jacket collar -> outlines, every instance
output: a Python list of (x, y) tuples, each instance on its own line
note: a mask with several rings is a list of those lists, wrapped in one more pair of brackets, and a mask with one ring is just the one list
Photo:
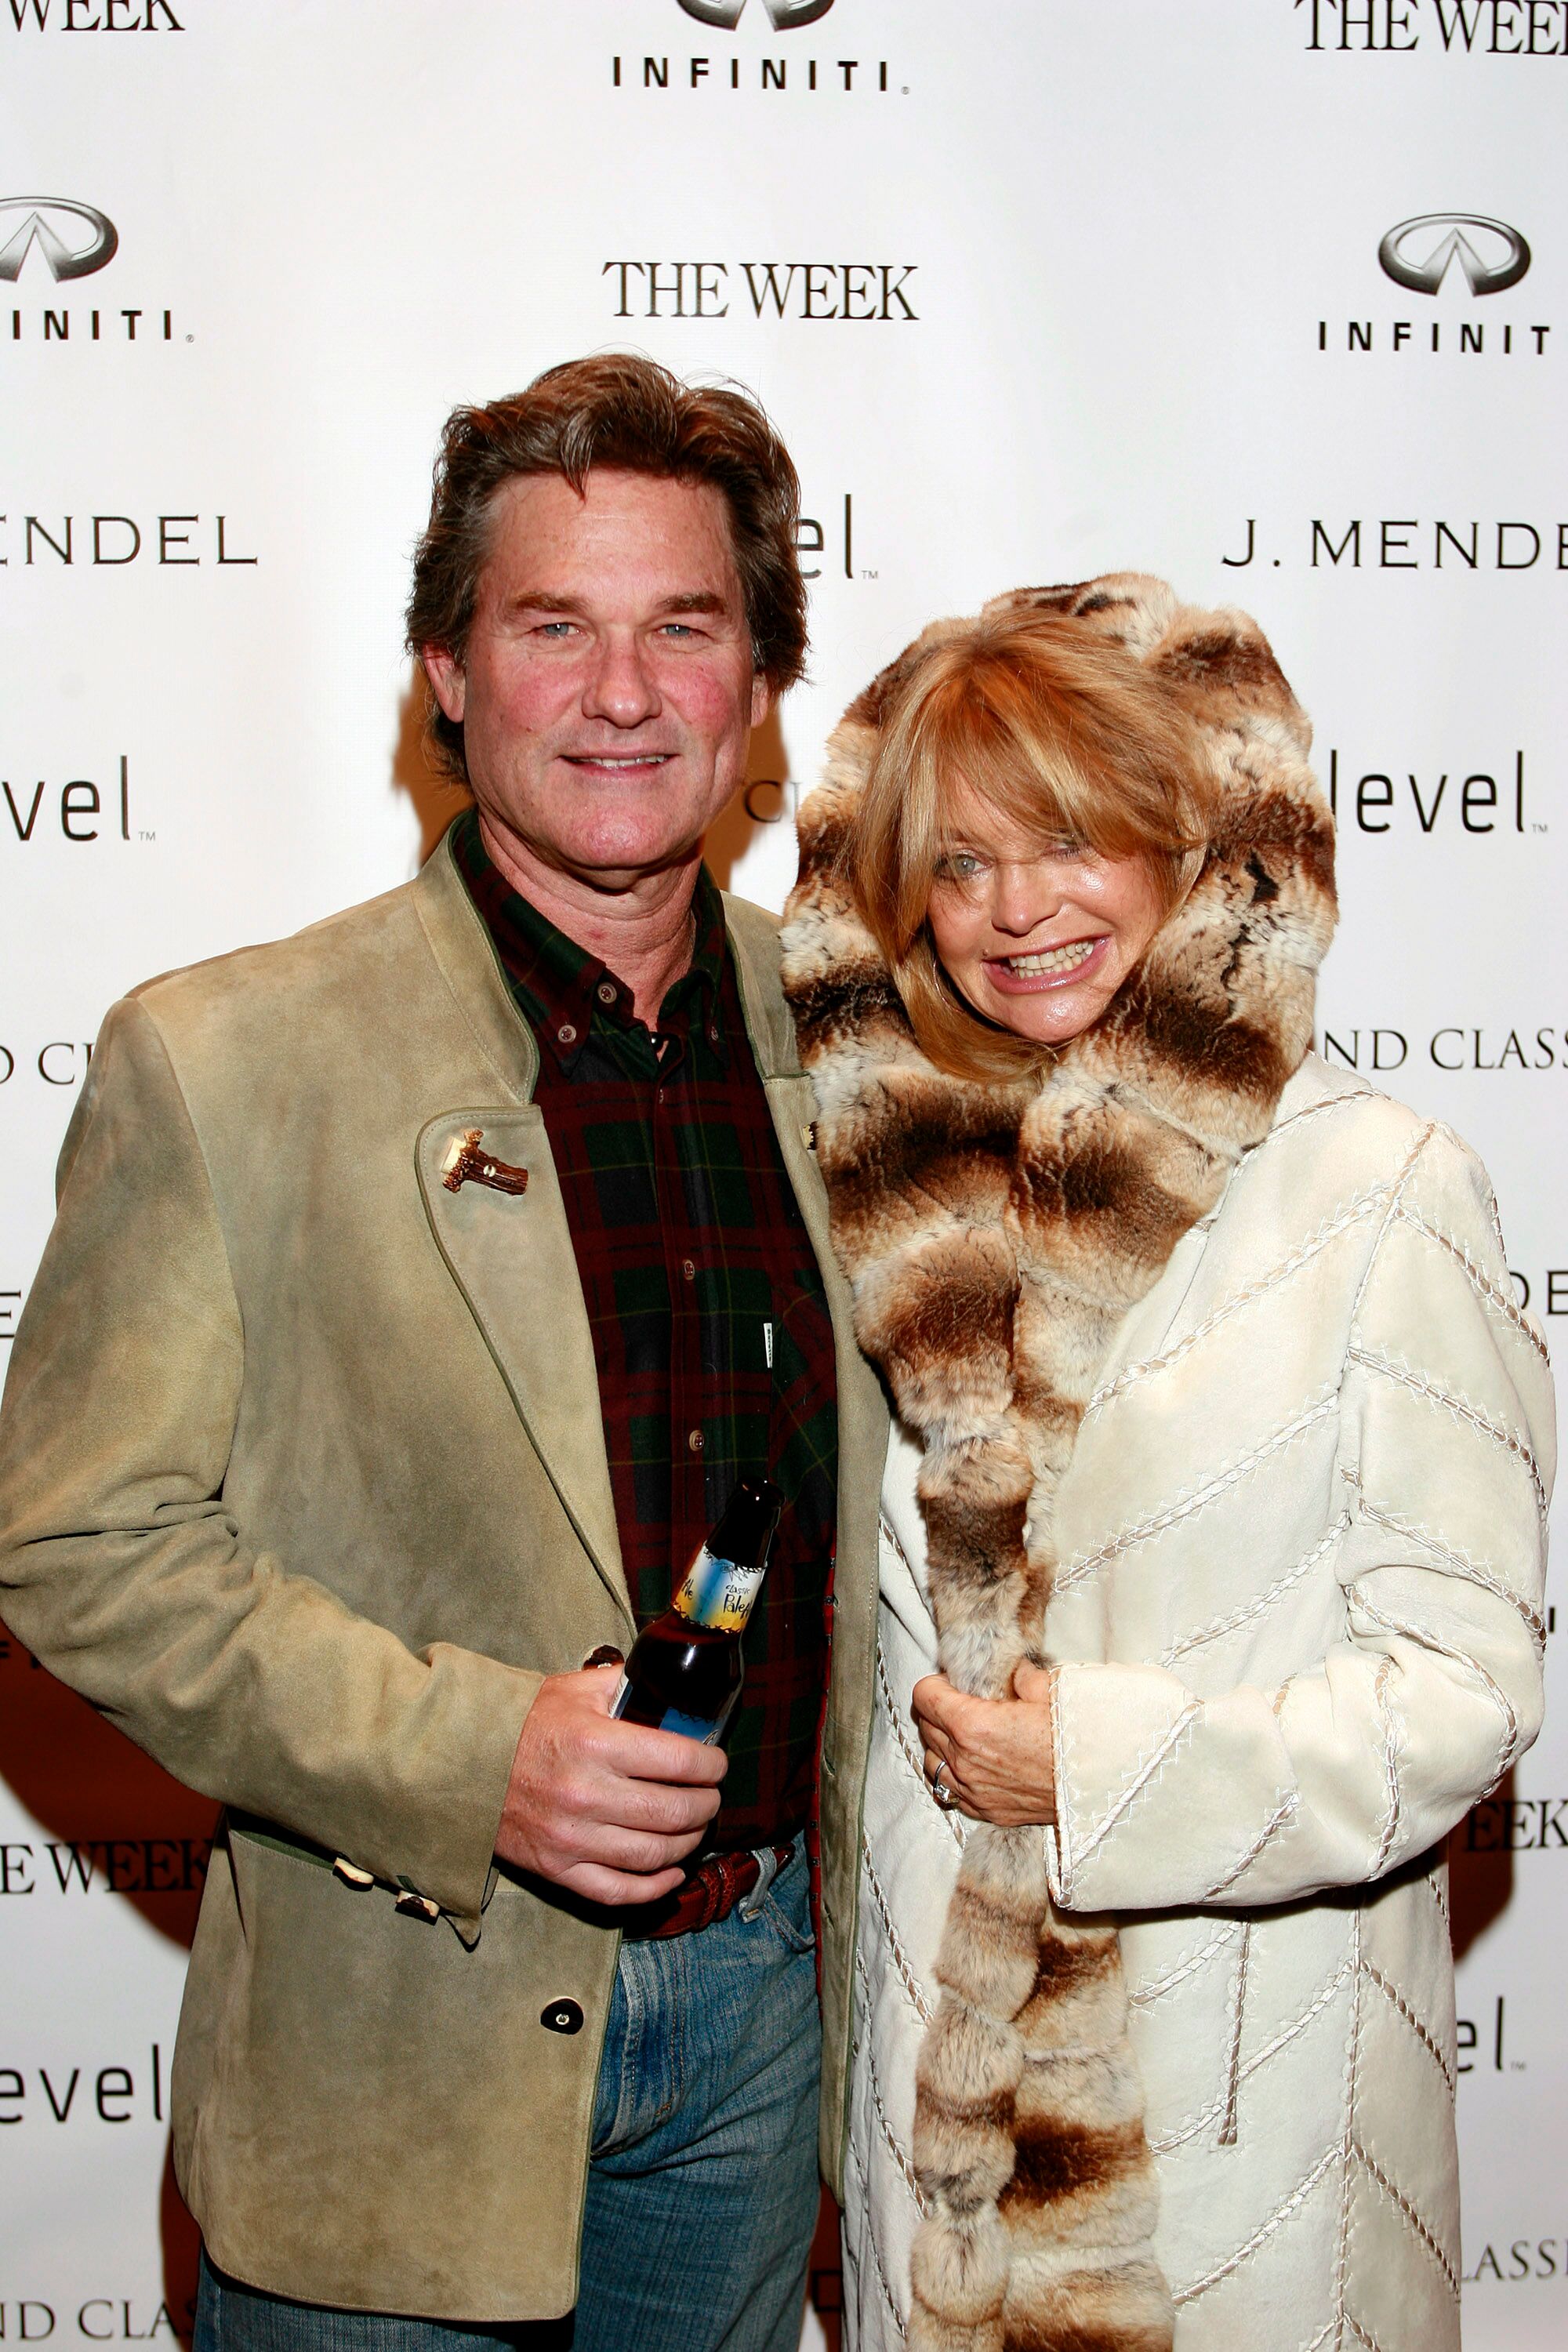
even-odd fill
[(412, 885), (416, 910), (435, 961), (476, 1042), (506, 1097), (519, 1104), (531, 1102), (539, 1070), (539, 1046), (514, 1000), (488, 931), (471, 898), (453, 856), (448, 830)]
[[(412, 886), (416, 908), (433, 956), (484, 1056), (508, 1097), (521, 1104), (531, 1100), (538, 1076), (540, 1048), (515, 1000), (487, 928), (474, 905), (454, 856), (448, 830)], [(727, 935), (734, 959), (748, 1035), (762, 1078), (798, 1076), (802, 1068), (780, 978), (778, 919), (758, 907), (722, 892)]]

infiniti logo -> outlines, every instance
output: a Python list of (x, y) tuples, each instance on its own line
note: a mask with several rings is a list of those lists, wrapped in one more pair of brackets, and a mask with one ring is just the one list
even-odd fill
[[(0, 247), (0, 280), (16, 281), (36, 241), (56, 281), (82, 278), (100, 270), (114, 257), (120, 241), (114, 226), (100, 211), (79, 202), (61, 198), (14, 197), (0, 200), (0, 237), (5, 236), (9, 215), (21, 214), (20, 224)], [(92, 233), (89, 241), (83, 246), (76, 223), (85, 223)], [(62, 230), (74, 231), (73, 242), (68, 243)]]
[[(775, 30), (784, 31), (803, 27), (824, 18), (833, 5), (833, 0), (765, 0), (767, 13)], [(691, 16), (707, 25), (727, 30), (735, 29), (743, 12), (747, 0), (679, 0), (680, 6)]]
[(1479, 296), (1501, 291), (1520, 282), (1531, 267), (1531, 254), (1524, 236), (1507, 224), (1486, 216), (1435, 214), (1415, 216), (1393, 227), (1379, 243), (1378, 258), (1383, 270), (1396, 282), (1410, 289), (1436, 296), (1452, 263), (1457, 259), (1473, 294)]

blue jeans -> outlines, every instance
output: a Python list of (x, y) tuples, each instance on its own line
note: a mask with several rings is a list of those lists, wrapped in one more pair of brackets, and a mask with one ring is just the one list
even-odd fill
[(563, 2320), (497, 2328), (327, 2309), (255, 2291), (202, 2263), (193, 2352), (796, 2352), (802, 2326), (807, 2257), (817, 2208), (816, 2126), (820, 2044), (805, 1860), (797, 1853), (750, 1920), (742, 1907), (703, 1931), (622, 1947), (598, 2084), (587, 2186), (578, 2307)]

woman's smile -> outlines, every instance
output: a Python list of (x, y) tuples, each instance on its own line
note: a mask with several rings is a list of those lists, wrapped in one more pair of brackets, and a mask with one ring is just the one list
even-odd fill
[(1006, 992), (1028, 993), (1063, 985), (1068, 979), (1085, 977), (1092, 961), (1108, 949), (1108, 933), (1047, 948), (984, 959), (992, 984)]

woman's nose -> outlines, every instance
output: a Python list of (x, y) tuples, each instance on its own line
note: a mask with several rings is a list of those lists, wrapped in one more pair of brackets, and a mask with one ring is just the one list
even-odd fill
[(1010, 936), (1024, 937), (1055, 914), (1061, 902), (1061, 891), (1040, 862), (998, 863), (994, 871), (990, 915), (994, 928)]

